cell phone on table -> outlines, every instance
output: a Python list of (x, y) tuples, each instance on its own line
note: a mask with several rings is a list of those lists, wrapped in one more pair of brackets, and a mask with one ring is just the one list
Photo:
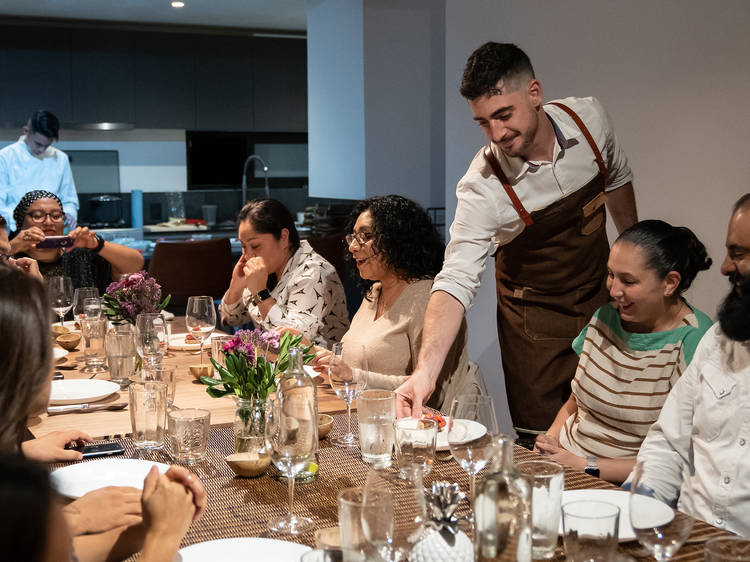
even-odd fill
[(89, 458), (103, 456), (108, 456), (120, 454), (124, 454), (125, 450), (120, 443), (111, 441), (102, 443), (71, 447), (71, 449), (81, 452), (84, 459)]
[(36, 248), (64, 248), (72, 246), (74, 242), (73, 238), (69, 236), (48, 236), (43, 240), (36, 244)]

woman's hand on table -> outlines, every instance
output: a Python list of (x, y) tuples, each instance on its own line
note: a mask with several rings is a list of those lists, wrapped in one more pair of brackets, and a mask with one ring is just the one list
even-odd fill
[(193, 520), (199, 519), (205, 510), (207, 503), (207, 495), (205, 487), (198, 477), (184, 467), (176, 466), (172, 465), (165, 475), (170, 481), (181, 484), (192, 493), (193, 503), (195, 507), (195, 511), (193, 515)]
[(535, 442), (534, 451), (546, 457), (550, 460), (554, 461), (566, 466), (580, 470), (583, 470), (586, 466), (586, 460), (582, 457), (578, 456), (562, 447), (557, 437), (542, 434), (537, 436)]
[(33, 439), (26, 441), (21, 444), (22, 452), (26, 458), (39, 462), (59, 462), (76, 461), (82, 459), (82, 453), (73, 449), (64, 448), (72, 443), (78, 446), (91, 442), (92, 438), (86, 433), (76, 430), (67, 430), (65, 431), (56, 431), (39, 438)]
[(105, 532), (118, 527), (138, 525), (142, 520), (141, 497), (142, 493), (140, 489), (129, 487), (119, 487), (112, 486), (98, 489), (88, 493), (64, 507), (63, 512), (72, 535), (76, 536), (84, 534)]
[(156, 466), (152, 468), (145, 479), (142, 497), (142, 508), (144, 525), (146, 529), (146, 536), (142, 553), (144, 560), (156, 560), (168, 555), (165, 559), (171, 559), (179, 546), (182, 538), (187, 531), (197, 511), (194, 502), (194, 495), (191, 488), (183, 485), (180, 481), (174, 480), (167, 475), (161, 475)]
[(12, 255), (28, 251), (30, 249), (35, 248), (36, 244), (44, 240), (46, 236), (40, 227), (36, 226), (33, 226), (29, 228), (21, 230), (10, 242)]

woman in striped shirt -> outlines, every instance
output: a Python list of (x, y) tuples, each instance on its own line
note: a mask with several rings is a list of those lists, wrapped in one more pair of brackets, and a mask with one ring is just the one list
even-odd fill
[(537, 437), (534, 449), (558, 462), (614, 482), (623, 482), (632, 469), (641, 443), (651, 425), (657, 418), (668, 393), (691, 360), (697, 344), (713, 322), (709, 317), (686, 302), (682, 296), (699, 271), (709, 269), (711, 262), (704, 246), (688, 228), (672, 226), (660, 220), (646, 220), (638, 223), (623, 232), (612, 246), (608, 262), (607, 286), (613, 300), (596, 311), (589, 323), (572, 343), (579, 356), (579, 362), (572, 384), (572, 393), (545, 434)]

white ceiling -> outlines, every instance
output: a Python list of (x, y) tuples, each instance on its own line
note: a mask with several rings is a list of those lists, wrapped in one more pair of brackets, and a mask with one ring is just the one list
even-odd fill
[(0, 15), (51, 18), (85, 19), (181, 25), (200, 25), (296, 31), (304, 31), (306, 27), (306, 0), (184, 0), (186, 7), (178, 9), (171, 7), (171, 0), (0, 0)]

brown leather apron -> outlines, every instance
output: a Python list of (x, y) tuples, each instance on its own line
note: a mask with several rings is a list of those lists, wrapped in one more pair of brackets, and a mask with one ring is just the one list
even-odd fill
[(584, 135), (594, 154), (594, 162), (600, 171), (588, 184), (571, 194), (543, 209), (529, 213), (524, 209), (489, 146), (484, 150), (485, 159), (502, 184), (526, 226), (523, 232), (499, 249), (495, 256), (498, 305), (497, 314), (498, 332), (510, 412), (514, 425), (519, 430), (544, 431), (550, 426), (560, 408), (570, 395), (570, 382), (575, 374), (578, 358), (571, 346), (572, 341), (581, 331), (597, 308), (607, 302), (606, 267), (609, 250), (605, 225), (604, 191), (606, 170), (602, 157), (586, 126), (574, 112), (562, 104), (554, 103), (570, 115)]

